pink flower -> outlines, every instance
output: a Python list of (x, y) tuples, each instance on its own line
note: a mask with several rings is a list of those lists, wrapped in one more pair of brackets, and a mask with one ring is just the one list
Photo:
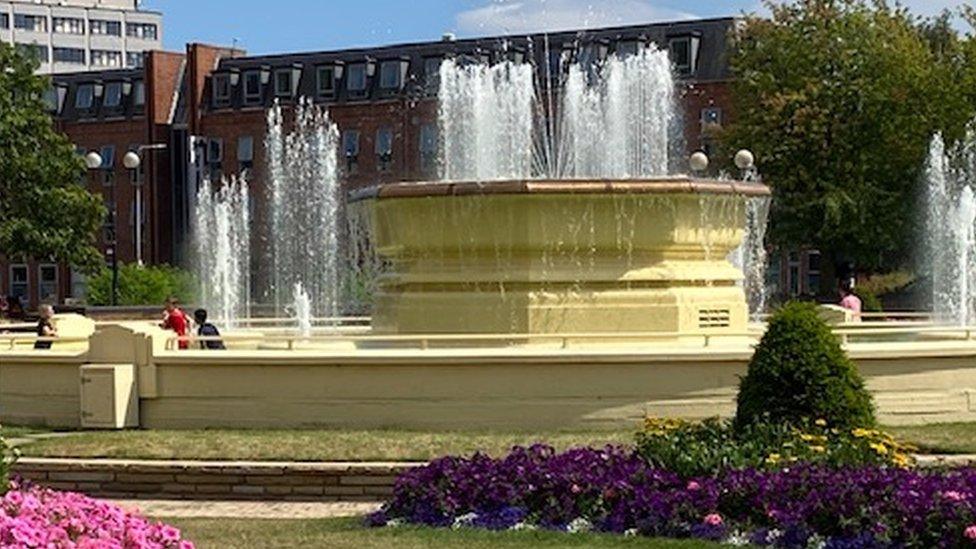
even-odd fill
[(712, 526), (721, 526), (724, 522), (722, 516), (716, 513), (708, 514), (704, 519), (704, 524)]
[(954, 502), (960, 502), (966, 499), (965, 495), (957, 491), (947, 491), (943, 493), (943, 496), (946, 500)]
[(965, 537), (970, 540), (976, 540), (976, 525), (971, 525), (965, 529), (964, 534)]
[(696, 491), (701, 489), (701, 487), (699, 483), (695, 481), (690, 481), (687, 486), (687, 490), (690, 491)]

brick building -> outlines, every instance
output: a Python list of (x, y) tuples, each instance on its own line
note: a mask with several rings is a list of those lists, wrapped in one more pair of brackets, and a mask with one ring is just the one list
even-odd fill
[[(345, 172), (342, 180), (348, 189), (386, 182), (431, 179), (437, 173), (437, 78), (442, 60), (449, 57), (492, 62), (504, 59), (531, 60), (543, 79), (562, 73), (575, 58), (599, 59), (636, 50), (641, 43), (653, 43), (669, 51), (678, 76), (687, 151), (709, 147), (710, 132), (724, 123), (729, 111), (728, 35), (736, 19), (726, 18), (544, 34), (455, 40), (334, 51), (247, 57), (241, 51), (190, 43), (184, 53), (148, 52), (143, 68), (56, 75), (48, 101), (57, 125), (77, 146), (79, 153), (100, 152), (104, 165), (91, 173), (86, 183), (115, 211), (106, 224), (114, 221), (119, 261), (180, 264), (188, 238), (191, 198), (201, 177), (237, 174), (247, 169), (259, 216), (267, 110), (276, 100), (287, 108), (303, 97), (325, 106), (340, 129)], [(85, 280), (68, 267), (33, 260), (3, 264), (0, 270), (0, 292), (23, 297), (30, 305), (83, 296)], [(121, 159), (129, 151), (138, 151), (143, 162), (137, 173), (129, 173)], [(136, 246), (136, 224), (143, 228), (141, 246)], [(135, 208), (137, 191), (142, 201), (141, 212)], [(112, 248), (103, 236), (102, 249)]]

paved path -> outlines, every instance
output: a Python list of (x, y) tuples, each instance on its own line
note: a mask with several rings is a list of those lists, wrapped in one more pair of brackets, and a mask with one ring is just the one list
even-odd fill
[(351, 517), (361, 516), (379, 509), (380, 503), (325, 502), (317, 503), (283, 502), (199, 501), (135, 500), (114, 500), (115, 503), (128, 510), (137, 511), (144, 515), (154, 518), (211, 518), (258, 519), (317, 519)]

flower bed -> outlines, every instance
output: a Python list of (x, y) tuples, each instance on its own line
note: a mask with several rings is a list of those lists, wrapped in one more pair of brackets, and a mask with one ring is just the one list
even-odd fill
[(655, 468), (629, 450), (611, 447), (601, 450), (579, 449), (560, 454), (545, 446), (518, 448), (501, 460), (478, 454), (470, 458), (444, 458), (400, 476), (391, 501), (367, 520), (373, 526), (408, 523), (442, 527), (479, 527), (493, 529), (541, 528), (683, 538), (693, 537), (733, 543), (788, 547), (820, 546), (834, 548), (904, 546), (927, 547), (958, 547), (976, 543), (976, 470), (921, 471), (874, 465), (847, 469), (806, 463), (775, 471), (731, 470), (718, 475), (689, 479)]
[(9, 490), (0, 500), (0, 548), (27, 548), (86, 549), (124, 548), (129, 549), (193, 549), (193, 543), (183, 540), (179, 530), (169, 525), (151, 522), (141, 516), (127, 512), (113, 504), (97, 501), (79, 494), (62, 492), (12, 483)]

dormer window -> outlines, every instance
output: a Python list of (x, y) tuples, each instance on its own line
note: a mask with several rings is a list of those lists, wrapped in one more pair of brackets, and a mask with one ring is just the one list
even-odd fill
[(347, 80), (347, 90), (356, 95), (362, 95), (366, 89), (367, 79), (366, 64), (354, 64), (349, 66)]
[(94, 97), (94, 85), (90, 84), (82, 84), (77, 87), (76, 92), (75, 108), (85, 110), (92, 108)]
[(700, 38), (696, 36), (689, 35), (669, 38), (668, 42), (671, 60), (675, 70), (680, 75), (689, 75), (694, 73), (697, 69), (698, 52), (700, 44)]
[(383, 61), (380, 66), (380, 88), (386, 90), (394, 90), (402, 88), (403, 80), (403, 76), (408, 65), (405, 60)]
[(219, 74), (214, 76), (213, 81), (213, 98), (215, 103), (219, 105), (229, 104), (231, 95), (230, 76), (226, 74)]
[(262, 95), (262, 90), (261, 75), (260, 71), (255, 70), (245, 72), (244, 77), (244, 97), (246, 103), (257, 103), (261, 101)]
[(291, 97), (293, 94), (293, 88), (292, 69), (280, 69), (276, 71), (274, 80), (275, 84), (275, 97)]
[(319, 66), (316, 71), (316, 87), (317, 95), (324, 97), (330, 97), (335, 95), (336, 87), (336, 68), (331, 65), (326, 66)]
[(143, 107), (145, 104), (146, 95), (145, 97), (145, 84), (143, 80), (136, 80), (133, 84), (133, 104), (137, 107)]
[(109, 82), (105, 88), (105, 94), (103, 102), (103, 106), (110, 108), (116, 108), (121, 105), (122, 93), (122, 82)]

